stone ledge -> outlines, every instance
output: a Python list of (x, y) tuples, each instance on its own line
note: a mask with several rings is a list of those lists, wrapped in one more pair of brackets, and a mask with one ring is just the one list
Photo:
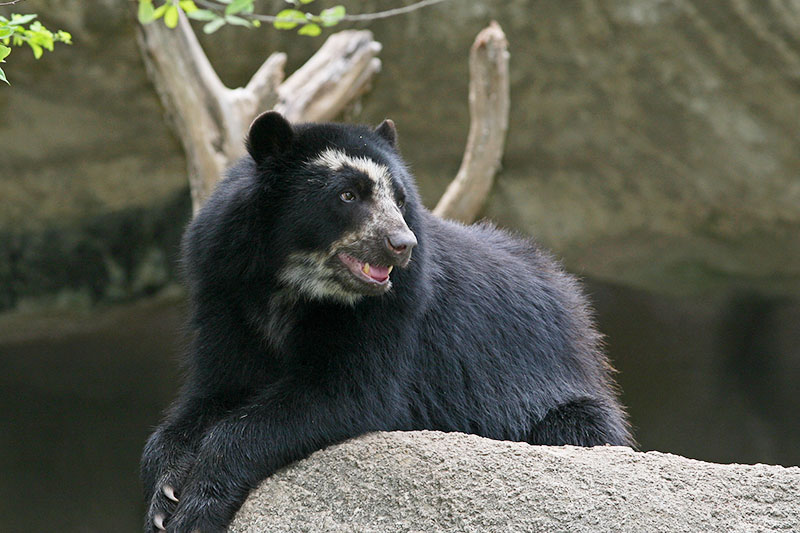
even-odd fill
[(585, 448), (533, 446), (521, 443), (495, 441), (472, 435), (424, 431), (369, 434), (326, 449), (277, 473), (254, 490), (229, 529), (233, 533), (276, 532), (589, 532), (696, 531), (709, 532), (800, 531), (800, 468), (763, 465), (713, 464), (657, 452), (641, 453), (622, 447)]

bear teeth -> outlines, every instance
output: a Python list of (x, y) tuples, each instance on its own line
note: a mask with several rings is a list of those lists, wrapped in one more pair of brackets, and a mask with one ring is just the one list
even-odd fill
[(393, 265), (388, 266), (387, 275), (390, 273), (391, 273), (392, 269), (393, 269)]
[(364, 263), (363, 272), (368, 275), (369, 275), (370, 270), (370, 266), (369, 263)]

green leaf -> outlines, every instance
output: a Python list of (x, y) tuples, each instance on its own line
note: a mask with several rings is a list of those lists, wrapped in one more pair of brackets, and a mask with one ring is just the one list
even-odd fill
[(187, 12), (187, 16), (191, 19), (202, 21), (209, 21), (217, 19), (219, 15), (209, 10), (199, 9), (191, 12)]
[(34, 20), (39, 15), (33, 14), (22, 15), (16, 14), (12, 14), (12, 18), (8, 25), (13, 26), (18, 26), (26, 24)]
[(38, 34), (33, 38), (33, 42), (52, 52), (54, 43), (51, 32), (43, 32)]
[(346, 13), (345, 7), (341, 5), (338, 5), (321, 11), (319, 17), (322, 25), (326, 27), (335, 26), (345, 17)]
[(164, 22), (167, 27), (171, 29), (175, 28), (178, 23), (179, 14), (177, 6), (171, 4), (167, 9), (164, 15)]
[(154, 20), (154, 16), (153, 16), (155, 9), (152, 3), (152, 0), (140, 0), (138, 10), (138, 19), (141, 24), (148, 24)]
[(0, 80), (10, 85), (10, 84), (6, 78), (4, 71), (0, 67)]
[(31, 41), (28, 41), (29, 46), (32, 48), (34, 55), (35, 59), (39, 59), (43, 54), (43, 50), (41, 46)]
[(225, 19), (221, 18), (218, 18), (211, 21), (204, 25), (203, 30), (205, 34), (211, 34), (215, 32), (222, 27), (225, 23)]
[(153, 19), (156, 20), (162, 17), (165, 13), (167, 9), (170, 5), (165, 3), (160, 6), (156, 8), (153, 14)]
[(56, 40), (57, 40), (66, 44), (72, 44), (72, 37), (70, 33), (62, 30), (59, 30), (56, 35)]
[(243, 11), (248, 11), (248, 12), (253, 10), (253, 0), (233, 0), (225, 9), (225, 15), (234, 15)]
[(298, 24), (305, 22), (306, 18), (304, 13), (298, 10), (290, 9), (286, 9), (281, 11), (276, 15), (276, 19), (273, 24), (276, 29), (292, 29), (298, 26)]
[(303, 4), (309, 4), (313, 2), (315, 0), (300, 0), (300, 3)]
[(193, 0), (179, 0), (179, 6), (187, 15), (198, 10), (199, 9), (196, 5)]
[(0, 26), (0, 39), (4, 39), (12, 35), (15, 31), (13, 27), (4, 27)]
[(11, 52), (11, 48), (0, 44), (0, 62), (4, 62), (4, 60)]
[(315, 37), (321, 34), (321, 29), (318, 25), (313, 23), (310, 23), (303, 26), (298, 30), (298, 34), (302, 35), (306, 35), (310, 36)]
[(243, 18), (236, 16), (231, 15), (225, 17), (225, 21), (229, 24), (247, 27), (251, 27), (251, 23), (247, 20)]

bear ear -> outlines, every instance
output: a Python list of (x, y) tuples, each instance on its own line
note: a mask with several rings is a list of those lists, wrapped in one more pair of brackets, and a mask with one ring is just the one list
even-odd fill
[(291, 125), (280, 113), (273, 111), (267, 111), (255, 118), (250, 127), (246, 143), (247, 150), (256, 162), (260, 163), (267, 158), (280, 154), (290, 147), (294, 138), (294, 132)]
[(388, 142), (392, 147), (396, 147), (397, 141), (397, 134), (395, 125), (393, 121), (389, 119), (386, 119), (373, 131), (378, 135)]

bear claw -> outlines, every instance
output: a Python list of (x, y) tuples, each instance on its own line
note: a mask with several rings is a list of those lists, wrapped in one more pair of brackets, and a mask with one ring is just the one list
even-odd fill
[(166, 531), (164, 527), (164, 515), (159, 513), (154, 516), (153, 521), (156, 528), (160, 531)]
[(164, 485), (162, 489), (163, 492), (166, 497), (170, 500), (176, 503), (180, 500), (175, 496), (174, 488), (172, 486), (168, 485)]

